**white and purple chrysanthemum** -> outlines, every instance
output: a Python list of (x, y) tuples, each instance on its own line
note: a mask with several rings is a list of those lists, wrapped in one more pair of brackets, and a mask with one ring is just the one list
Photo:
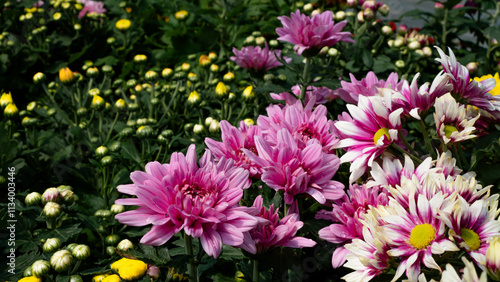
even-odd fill
[(279, 218), (278, 209), (274, 209), (274, 204), (272, 204), (267, 211), (263, 205), (263, 201), (262, 196), (258, 195), (252, 206), (259, 212), (254, 215), (265, 220), (249, 232), (245, 233), (246, 239), (244, 244), (239, 247), (250, 252), (251, 250), (256, 249), (256, 253), (260, 254), (264, 253), (271, 248), (281, 246), (295, 248), (312, 247), (317, 244), (315, 241), (295, 235), (299, 229), (301, 229), (304, 223), (299, 220), (298, 214), (294, 213), (289, 214), (280, 220)]
[(344, 195), (343, 184), (332, 179), (339, 167), (340, 161), (336, 155), (332, 154), (327, 154), (322, 151), (322, 147), (318, 140), (314, 139), (309, 140), (303, 149), (300, 148), (290, 132), (286, 129), (281, 129), (276, 133), (277, 138), (275, 146), (271, 146), (271, 144), (262, 137), (258, 136), (255, 137), (255, 144), (257, 149), (258, 155), (245, 149), (242, 149), (247, 155), (251, 161), (263, 168), (262, 181), (275, 190), (284, 192), (284, 200), (286, 204), (292, 204), (295, 196), (302, 194), (307, 194), (312, 197), (321, 204), (325, 204), (327, 200), (336, 200), (340, 198)]
[(341, 32), (347, 22), (346, 20), (336, 24), (333, 20), (333, 15), (331, 11), (327, 11), (310, 17), (301, 13), (298, 9), (295, 13), (291, 13), (290, 17), (284, 16), (278, 17), (284, 27), (277, 28), (276, 32), (279, 36), (278, 40), (288, 42), (294, 44), (294, 51), (296, 51), (298, 55), (303, 55), (307, 57), (315, 56), (321, 49), (326, 46), (330, 47), (340, 41), (354, 43), (356, 42), (351, 38), (352, 34), (349, 32)]
[(379, 91), (378, 88), (387, 88), (395, 90), (400, 90), (402, 86), (403, 82), (398, 80), (398, 73), (391, 73), (387, 79), (387, 81), (381, 80), (378, 79), (374, 72), (370, 71), (365, 78), (362, 78), (359, 82), (352, 73), (350, 76), (351, 82), (341, 81), (341, 85), (342, 87), (335, 90), (336, 95), (338, 95), (340, 99), (352, 104), (358, 104), (359, 96), (364, 96), (368, 97), (378, 95)]
[(347, 104), (347, 107), (352, 118), (344, 120), (343, 116), (339, 116), (339, 120), (333, 124), (338, 131), (340, 140), (333, 148), (344, 148), (347, 152), (341, 158), (341, 163), (351, 162), (350, 170), (351, 174), (349, 179), (350, 183), (356, 181), (360, 176), (364, 174), (368, 167), (372, 166), (374, 160), (383, 153), (389, 145), (399, 139), (398, 133), (402, 129), (402, 125), (400, 117), (403, 110), (400, 108), (393, 111), (391, 93), (389, 89), (386, 89), (384, 97), (378, 96), (368, 97), (360, 96), (358, 105)]
[(262, 136), (260, 127), (251, 125), (248, 126), (241, 120), (239, 129), (233, 126), (227, 121), (223, 120), (220, 123), (222, 142), (219, 142), (207, 137), (205, 140), (206, 145), (217, 159), (225, 158), (226, 159), (233, 159), (236, 167), (241, 167), (249, 171), (251, 177), (259, 178), (262, 173), (262, 169), (256, 164), (249, 160), (245, 153), (240, 149), (244, 148), (255, 153), (257, 153), (255, 145), (254, 136)]
[(137, 209), (118, 214), (115, 218), (123, 224), (133, 226), (153, 225), (150, 231), (142, 237), (141, 243), (149, 245), (161, 245), (168, 241), (174, 234), (183, 230), (185, 235), (200, 239), (202, 247), (209, 256), (217, 257), (221, 254), (222, 244), (237, 246), (244, 244), (244, 233), (252, 229), (259, 221), (247, 212), (251, 209), (237, 205), (243, 195), (243, 189), (248, 188), (250, 184), (247, 171), (242, 168), (234, 167), (234, 160), (222, 158), (216, 163), (208, 149), (199, 161), (198, 167), (195, 146), (191, 144), (185, 157), (182, 153), (173, 153), (169, 164), (161, 164), (157, 162), (151, 162), (146, 165), (145, 171), (136, 171), (131, 173), (132, 184), (118, 186), (118, 191), (125, 194), (137, 196), (136, 198), (120, 199), (116, 201), (117, 204), (138, 206)]
[[(277, 50), (271, 51), (266, 43), (265, 48), (251, 46), (247, 47), (244, 47), (240, 50), (233, 48), (233, 52), (235, 56), (230, 57), (236, 64), (243, 68), (251, 70), (255, 72), (264, 72), (271, 69), (282, 65), (282, 63), (278, 61), (276, 57), (281, 57), (281, 50)], [(291, 61), (291, 58), (284, 57), (283, 59), (288, 63)]]

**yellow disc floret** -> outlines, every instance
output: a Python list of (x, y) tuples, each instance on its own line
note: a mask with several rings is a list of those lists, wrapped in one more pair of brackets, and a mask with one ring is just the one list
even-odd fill
[(389, 141), (390, 139), (390, 137), (388, 128), (381, 128), (375, 133), (374, 138), (374, 144), (377, 145), (378, 140), (383, 136), (385, 135)]
[(410, 237), (410, 244), (417, 249), (421, 249), (425, 248), (431, 244), (431, 243), (435, 238), (436, 231), (432, 226), (432, 225), (425, 223), (427, 224), (421, 224), (414, 227), (411, 232)]
[(111, 265), (111, 268), (117, 272), (122, 279), (127, 280), (131, 280), (138, 279), (145, 275), (147, 268), (147, 264), (139, 260), (130, 259), (126, 258), (122, 258)]
[(469, 247), (472, 250), (477, 250), (480, 248), (481, 244), (480, 238), (479, 237), (477, 233), (470, 229), (466, 228), (461, 228), (460, 231), (460, 236)]

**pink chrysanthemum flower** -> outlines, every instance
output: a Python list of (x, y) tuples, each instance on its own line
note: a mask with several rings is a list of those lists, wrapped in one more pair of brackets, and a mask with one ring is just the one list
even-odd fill
[[(315, 105), (324, 104), (328, 102), (337, 98), (337, 97), (333, 90), (326, 87), (322, 87), (308, 86), (306, 91), (305, 98), (305, 102), (306, 106), (312, 99), (315, 99)], [(283, 92), (279, 94), (271, 93), (270, 95), (272, 99), (280, 101), (284, 100), (287, 105), (292, 105), (297, 102), (300, 95), (301, 89), (301, 85), (296, 85), (291, 88), (291, 94), (287, 92)]]
[(345, 20), (339, 23), (335, 24), (333, 20), (333, 15), (331, 11), (326, 11), (320, 14), (316, 14), (311, 19), (309, 16), (302, 14), (297, 9), (296, 13), (291, 13), (289, 17), (284, 16), (278, 17), (284, 27), (276, 28), (276, 33), (280, 36), (278, 40), (288, 42), (294, 44), (294, 50), (299, 55), (305, 54), (303, 56), (310, 57), (315, 56), (321, 49), (326, 46), (330, 47), (340, 41), (354, 43), (356, 42), (351, 38), (352, 34), (349, 32), (341, 32), (347, 22)]
[(341, 81), (341, 88), (335, 90), (336, 95), (341, 99), (348, 103), (354, 104), (358, 104), (359, 96), (366, 96), (366, 97), (379, 95), (379, 88), (387, 88), (395, 90), (400, 90), (404, 81), (398, 82), (398, 73), (391, 73), (387, 79), (387, 81), (381, 80), (378, 79), (374, 72), (370, 71), (365, 78), (363, 78), (359, 81), (355, 78), (353, 74), (350, 74), (351, 82)]
[(238, 246), (244, 243), (244, 233), (252, 229), (259, 222), (256, 218), (248, 213), (250, 208), (237, 206), (243, 195), (243, 189), (249, 188), (248, 171), (233, 166), (233, 160), (221, 159), (215, 163), (208, 149), (200, 160), (198, 167), (195, 146), (191, 144), (185, 157), (182, 153), (173, 153), (169, 164), (161, 164), (157, 162), (151, 162), (146, 165), (146, 172), (136, 171), (131, 173), (132, 184), (118, 186), (118, 191), (125, 194), (137, 196), (136, 198), (120, 199), (116, 201), (117, 204), (138, 206), (139, 208), (116, 215), (116, 219), (123, 224), (137, 226), (153, 225), (150, 231), (142, 237), (141, 243), (149, 245), (161, 245), (168, 241), (174, 234), (184, 230), (185, 235), (200, 239), (202, 247), (209, 256), (219, 257), (223, 244)]
[(348, 152), (341, 157), (341, 163), (351, 162), (350, 170), (351, 174), (349, 179), (350, 183), (356, 181), (360, 176), (364, 174), (368, 167), (372, 166), (374, 160), (383, 153), (389, 145), (399, 139), (398, 133), (402, 128), (400, 116), (403, 111), (401, 108), (394, 110), (392, 108), (392, 96), (390, 90), (386, 89), (384, 97), (378, 96), (369, 97), (359, 96), (359, 102), (357, 106), (350, 104), (347, 105), (349, 112), (352, 116), (352, 120), (343, 120), (340, 116), (338, 121), (333, 124), (340, 133), (340, 140), (333, 148), (343, 148)]
[(292, 135), (296, 141), (300, 149), (304, 148), (309, 140), (314, 139), (318, 140), (321, 145), (324, 152), (329, 153), (334, 153), (332, 146), (338, 142), (335, 136), (331, 131), (331, 125), (327, 117), (327, 108), (322, 105), (317, 106), (313, 111), (314, 101), (311, 99), (304, 109), (301, 101), (297, 101), (296, 104), (283, 106), (275, 105), (271, 105), (266, 109), (268, 114), (267, 116), (260, 115), (257, 121), (258, 125), (261, 129), (266, 140), (274, 146), (277, 142), (277, 132), (283, 129), (287, 129)]
[(255, 216), (265, 219), (266, 221), (257, 225), (257, 226), (245, 235), (249, 239), (245, 240), (245, 244), (240, 246), (240, 248), (249, 251), (256, 249), (258, 254), (264, 253), (271, 248), (281, 246), (294, 248), (313, 247), (317, 243), (314, 241), (303, 237), (295, 236), (298, 230), (301, 229), (304, 223), (299, 220), (298, 214), (293, 213), (286, 216), (280, 220), (277, 208), (275, 211), (274, 204), (270, 205), (268, 212), (263, 205), (263, 199), (259, 194), (252, 205), (260, 212)]
[(477, 136), (471, 133), (476, 129), (474, 126), (475, 121), (479, 118), (479, 115), (473, 118), (467, 116), (467, 111), (464, 105), (460, 105), (450, 94), (446, 94), (436, 100), (434, 118), (436, 126), (437, 135), (443, 140), (445, 144), (461, 142), (475, 137)]
[(84, 6), (83, 9), (79, 12), (78, 17), (78, 18), (82, 18), (83, 17), (88, 13), (92, 13), (103, 14), (107, 11), (104, 7), (104, 3), (102, 2), (95, 1), (89, 0), (77, 0), (81, 3), (85, 5)]
[(453, 86), (453, 90), (452, 92), (459, 101), (465, 100), (469, 104), (476, 106), (479, 108), (498, 115), (500, 110), (500, 96), (494, 96), (489, 92), (496, 87), (496, 82), (494, 78), (486, 79), (480, 82), (471, 79), (469, 72), (466, 67), (460, 64), (456, 59), (451, 49), (449, 47), (449, 56), (445, 55), (443, 51), (438, 47), (436, 48), (441, 56), (435, 60), (441, 63), (444, 69), (443, 72), (449, 75), (451, 79), (450, 81)]
[(490, 194), (491, 185), (483, 188), (471, 174), (465, 174), (452, 177), (448, 177), (445, 179), (442, 175), (441, 178), (436, 180), (437, 184), (442, 192), (446, 195), (452, 196), (456, 194), (466, 200), (470, 204), (471, 204), (478, 200), (484, 200), (488, 198)]
[(264, 170), (261, 180), (276, 191), (280, 190), (284, 192), (284, 200), (286, 204), (292, 204), (295, 196), (302, 194), (308, 194), (321, 204), (325, 204), (327, 200), (336, 200), (344, 196), (343, 185), (339, 182), (331, 180), (340, 166), (340, 161), (336, 155), (332, 154), (327, 154), (322, 151), (322, 147), (317, 140), (313, 139), (309, 140), (304, 148), (300, 149), (297, 145), (296, 141), (288, 130), (283, 129), (277, 132), (277, 144), (273, 147), (262, 137), (256, 135), (255, 140), (258, 156), (246, 149), (242, 149), (252, 161), (261, 166)]
[[(264, 72), (268, 70), (282, 65), (282, 63), (278, 61), (276, 57), (281, 57), (281, 50), (270, 51), (267, 42), (264, 48), (251, 46), (248, 47), (244, 47), (240, 50), (233, 48), (233, 53), (236, 55), (229, 58), (242, 68), (245, 68), (251, 70), (255, 72)], [(284, 57), (283, 59), (288, 63), (291, 62), (291, 58)]]
[(500, 236), (500, 221), (496, 220), (499, 212), (497, 208), (498, 204), (498, 196), (496, 195), (488, 200), (478, 200), (471, 204), (459, 196), (457, 202), (451, 214), (444, 213), (440, 213), (440, 217), (450, 229), (449, 234), (454, 237), (455, 242), (469, 254), (478, 265), (485, 265), (486, 261), (485, 257), (489, 244), (488, 240), (495, 236)]
[[(333, 204), (333, 208), (331, 212), (324, 210), (318, 212), (315, 219), (323, 219), (330, 220), (336, 223), (324, 228), (319, 231), (319, 237), (327, 241), (338, 244), (349, 242), (356, 238), (363, 238), (363, 225), (361, 221), (363, 216), (370, 207), (385, 206), (388, 202), (388, 195), (384, 190), (378, 187), (367, 188), (365, 185), (361, 186), (355, 184), (350, 186), (348, 194)], [(332, 264), (334, 268), (340, 267), (346, 261), (346, 256), (349, 252), (343, 246), (339, 246), (334, 252), (332, 258)]]
[(360, 239), (353, 239), (351, 243), (344, 246), (350, 252), (347, 256), (347, 262), (342, 266), (353, 269), (356, 270), (342, 277), (345, 281), (368, 281), (390, 269), (390, 264), (391, 258), (387, 253), (390, 249), (389, 245), (376, 229), (365, 225), (363, 228), (363, 237)]
[(391, 249), (387, 252), (390, 256), (400, 258), (401, 260), (396, 271), (393, 281), (396, 281), (405, 272), (410, 281), (417, 281), (421, 271), (421, 265), (423, 263), (428, 268), (436, 269), (441, 271), (441, 269), (434, 259), (432, 255), (439, 255), (449, 251), (458, 251), (457, 246), (447, 238), (445, 223), (437, 216), (438, 210), (444, 212), (450, 212), (453, 205), (446, 201), (444, 194), (438, 194), (429, 200), (423, 195), (409, 198), (409, 210), (406, 209), (395, 201), (390, 201), (389, 205), (393, 208), (394, 214), (382, 217), (382, 220), (386, 222), (384, 226), (384, 235), (391, 245)]
[(376, 162), (373, 163), (370, 173), (373, 179), (367, 182), (367, 187), (377, 186), (379, 185), (383, 187), (401, 185), (401, 180), (402, 176), (411, 179), (414, 175), (418, 178), (420, 182), (424, 181), (427, 174), (431, 168), (432, 164), (432, 160), (430, 157), (425, 159), (416, 169), (414, 163), (408, 155), (405, 155), (404, 167), (399, 159), (391, 157), (382, 157), (382, 165)]
[(248, 126), (241, 120), (239, 129), (233, 126), (228, 121), (222, 120), (220, 124), (222, 139), (222, 143), (209, 138), (205, 138), (205, 143), (212, 153), (217, 159), (225, 158), (234, 160), (237, 167), (241, 167), (249, 171), (251, 177), (259, 178), (262, 173), (262, 169), (256, 164), (249, 160), (247, 156), (240, 150), (244, 148), (257, 154), (254, 140), (254, 136), (262, 136), (260, 128), (252, 125)]
[(397, 99), (397, 104), (404, 109), (403, 115), (407, 116), (411, 116), (416, 119), (420, 120), (420, 114), (428, 110), (433, 106), (436, 99), (449, 92), (452, 90), (452, 86), (449, 82), (449, 76), (442, 73), (436, 76), (429, 89), (429, 83), (426, 83), (419, 88), (417, 84), (417, 80), (419, 76), (418, 72), (410, 84), (405, 79), (400, 91), (401, 99)]

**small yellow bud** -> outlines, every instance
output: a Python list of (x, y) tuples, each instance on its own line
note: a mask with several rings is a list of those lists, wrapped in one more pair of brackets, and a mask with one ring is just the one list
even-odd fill
[(63, 9), (67, 9), (71, 7), (71, 4), (69, 2), (65, 2), (61, 4), (61, 6)]
[(98, 95), (100, 95), (100, 90), (97, 88), (92, 88), (94, 89), (90, 89), (88, 92), (88, 95), (92, 97)]
[(177, 20), (182, 21), (186, 19), (188, 17), (189, 13), (185, 10), (183, 10), (176, 12), (175, 15), (174, 15)]
[(162, 70), (162, 77), (167, 78), (169, 78), (171, 75), (172, 77), (173, 71), (171, 68), (166, 68)]
[(36, 84), (40, 83), (44, 81), (45, 81), (46, 77), (44, 73), (40, 72), (37, 72), (33, 77), (33, 82)]
[(4, 114), (6, 117), (10, 117), (14, 116), (18, 114), (18, 109), (14, 103), (11, 103), (7, 105), (7, 106), (4, 110)]
[(207, 56), (205, 55), (201, 55), (199, 59), (199, 63), (202, 67), (206, 67), (207, 66), (211, 63), (211, 59)]
[(68, 84), (74, 81), (75, 77), (74, 73), (67, 67), (59, 70), (59, 77), (60, 81), (64, 84)]
[(11, 93), (10, 92), (8, 93), (3, 93), (0, 98), (0, 105), (1, 107), (5, 107), (10, 104), (14, 102), (13, 101)]
[(253, 90), (253, 86), (249, 86), (245, 88), (242, 94), (243, 99), (248, 100), (253, 100), (251, 99), (255, 98), (255, 92)]
[(255, 125), (255, 124), (254, 120), (253, 120), (249, 118), (243, 120), (244, 122), (247, 126), (254, 125)]
[(145, 75), (146, 80), (150, 81), (154, 81), (158, 78), (158, 74), (154, 71), (147, 71)]
[(235, 78), (235, 77), (234, 73), (230, 72), (226, 73), (223, 77), (223, 80), (227, 82), (230, 82), (234, 80)]
[(125, 101), (121, 98), (116, 101), (114, 106), (115, 110), (119, 111), (123, 111), (127, 109), (127, 105)]
[(181, 66), (181, 70), (186, 72), (190, 70), (191, 66), (189, 63), (183, 63)]
[(198, 80), (198, 76), (194, 73), (189, 73), (188, 76), (188, 80), (193, 81), (191, 82), (196, 82)]
[(134, 62), (139, 63), (143, 63), (147, 60), (147, 56), (142, 54), (139, 54), (134, 57)]
[(116, 22), (115, 27), (119, 30), (125, 30), (129, 29), (131, 25), (131, 21), (127, 19), (121, 19)]
[(53, 19), (57, 21), (57, 20), (61, 19), (62, 15), (61, 13), (57, 12), (53, 15)]
[(217, 60), (218, 57), (216, 53), (215, 52), (211, 52), (208, 54), (208, 58), (213, 61)]
[(99, 71), (97, 67), (89, 67), (86, 72), (87, 76), (91, 78), (97, 77), (99, 75)]
[(96, 96), (93, 96), (93, 101), (92, 99), (91, 106), (92, 108), (97, 110), (103, 108), (105, 106), (105, 102), (103, 98), (98, 95), (94, 95)]
[(192, 91), (189, 96), (187, 100), (189, 104), (193, 104), (191, 105), (197, 104), (200, 100), (200, 96), (198, 92), (196, 91)]
[(226, 86), (223, 82), (218, 82), (217, 87), (216, 85), (215, 93), (217, 97), (223, 98), (227, 96), (228, 94), (228, 90)]
[(213, 63), (210, 67), (210, 71), (213, 72), (214, 72), (214, 73), (219, 71), (219, 66), (214, 64)]

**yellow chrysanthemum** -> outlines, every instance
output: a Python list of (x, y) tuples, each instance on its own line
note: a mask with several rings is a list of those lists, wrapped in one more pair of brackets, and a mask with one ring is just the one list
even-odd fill
[(496, 82), (496, 85), (489, 93), (495, 96), (496, 95), (500, 95), (500, 78), (499, 73), (496, 73), (494, 76), (490, 74), (482, 76), (483, 77), (475, 77), (474, 80), (478, 82), (491, 78), (494, 78)]
[(73, 72), (67, 67), (59, 70), (59, 77), (61, 82), (64, 83), (71, 83), (75, 78), (75, 76)]
[(120, 30), (125, 30), (129, 29), (131, 25), (131, 21), (127, 19), (121, 19), (117, 21), (115, 27)]
[(99, 274), (101, 275), (97, 275), (92, 278), (92, 282), (101, 282), (108, 276), (110, 275), (107, 274)]
[(118, 275), (114, 274), (109, 276), (108, 276), (103, 279), (102, 282), (120, 282), (122, 281)]
[(19, 282), (42, 282), (42, 279), (34, 276), (29, 276), (31, 277), (25, 277), (19, 280)]
[(129, 259), (127, 258), (123, 258), (111, 264), (111, 268), (117, 272), (123, 280), (131, 280), (138, 279), (145, 275), (147, 268), (147, 264), (139, 260)]

